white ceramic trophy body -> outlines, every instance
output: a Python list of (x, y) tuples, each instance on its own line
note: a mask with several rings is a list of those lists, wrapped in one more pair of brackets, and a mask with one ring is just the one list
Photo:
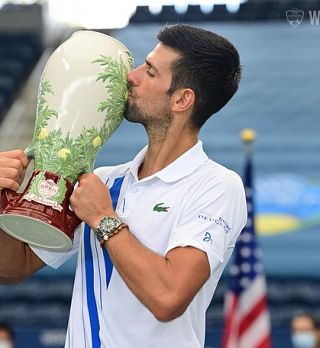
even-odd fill
[(107, 35), (92, 31), (79, 31), (57, 48), (50, 57), (45, 67), (40, 81), (36, 119), (33, 139), (26, 152), (34, 161), (34, 171), (26, 188), (22, 194), (15, 193), (9, 190), (2, 190), (2, 208), (0, 212), (0, 228), (14, 237), (32, 245), (53, 250), (66, 250), (71, 247), (74, 231), (80, 221), (69, 208), (69, 198), (79, 175), (93, 170), (94, 161), (98, 152), (122, 121), (127, 99), (127, 75), (132, 66), (132, 57), (129, 51), (123, 44)]

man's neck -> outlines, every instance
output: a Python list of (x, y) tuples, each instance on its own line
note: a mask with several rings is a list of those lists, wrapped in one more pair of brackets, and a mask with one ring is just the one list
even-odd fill
[(168, 133), (162, 141), (156, 140), (155, 141), (149, 137), (149, 142), (148, 149), (143, 162), (140, 166), (138, 176), (140, 180), (146, 177), (150, 176), (164, 168), (174, 161), (183, 154), (193, 147), (197, 143), (198, 139), (198, 133), (196, 132), (178, 136), (170, 136)]

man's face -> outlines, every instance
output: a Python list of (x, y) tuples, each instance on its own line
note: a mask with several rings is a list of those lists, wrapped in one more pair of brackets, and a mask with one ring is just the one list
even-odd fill
[(172, 75), (171, 72), (171, 64), (180, 56), (175, 51), (159, 43), (152, 52), (147, 55), (145, 63), (133, 70), (128, 75), (129, 87), (127, 111), (125, 117), (128, 121), (140, 123), (144, 124), (148, 128), (157, 128), (160, 132), (163, 127), (167, 129), (171, 122), (172, 117), (171, 106), (171, 98), (167, 93), (170, 87)]
[(302, 347), (309, 348), (316, 348), (318, 339), (317, 335), (317, 331), (312, 321), (309, 317), (305, 316), (297, 316), (292, 322), (292, 340), (293, 346), (298, 348)]
[(13, 344), (12, 339), (10, 335), (6, 330), (0, 329), (0, 347), (9, 348), (13, 348)]

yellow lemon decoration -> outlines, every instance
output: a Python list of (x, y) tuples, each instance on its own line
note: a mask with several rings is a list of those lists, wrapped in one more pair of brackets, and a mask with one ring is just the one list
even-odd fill
[(100, 136), (97, 136), (93, 139), (92, 144), (94, 148), (96, 148), (100, 146), (101, 146), (102, 142), (102, 140)]
[(71, 154), (70, 150), (66, 148), (61, 148), (63, 149), (60, 149), (58, 153), (58, 157), (64, 160), (66, 160), (68, 156), (69, 155)]
[(48, 135), (48, 131), (47, 128), (41, 128), (41, 130), (38, 135), (38, 139), (41, 140), (42, 140), (46, 139)]

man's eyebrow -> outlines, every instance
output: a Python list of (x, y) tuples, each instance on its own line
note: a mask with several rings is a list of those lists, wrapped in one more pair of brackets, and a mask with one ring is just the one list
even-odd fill
[(159, 72), (157, 68), (153, 65), (152, 65), (150, 61), (146, 58), (145, 61), (146, 64), (151, 68), (158, 74), (159, 74)]

